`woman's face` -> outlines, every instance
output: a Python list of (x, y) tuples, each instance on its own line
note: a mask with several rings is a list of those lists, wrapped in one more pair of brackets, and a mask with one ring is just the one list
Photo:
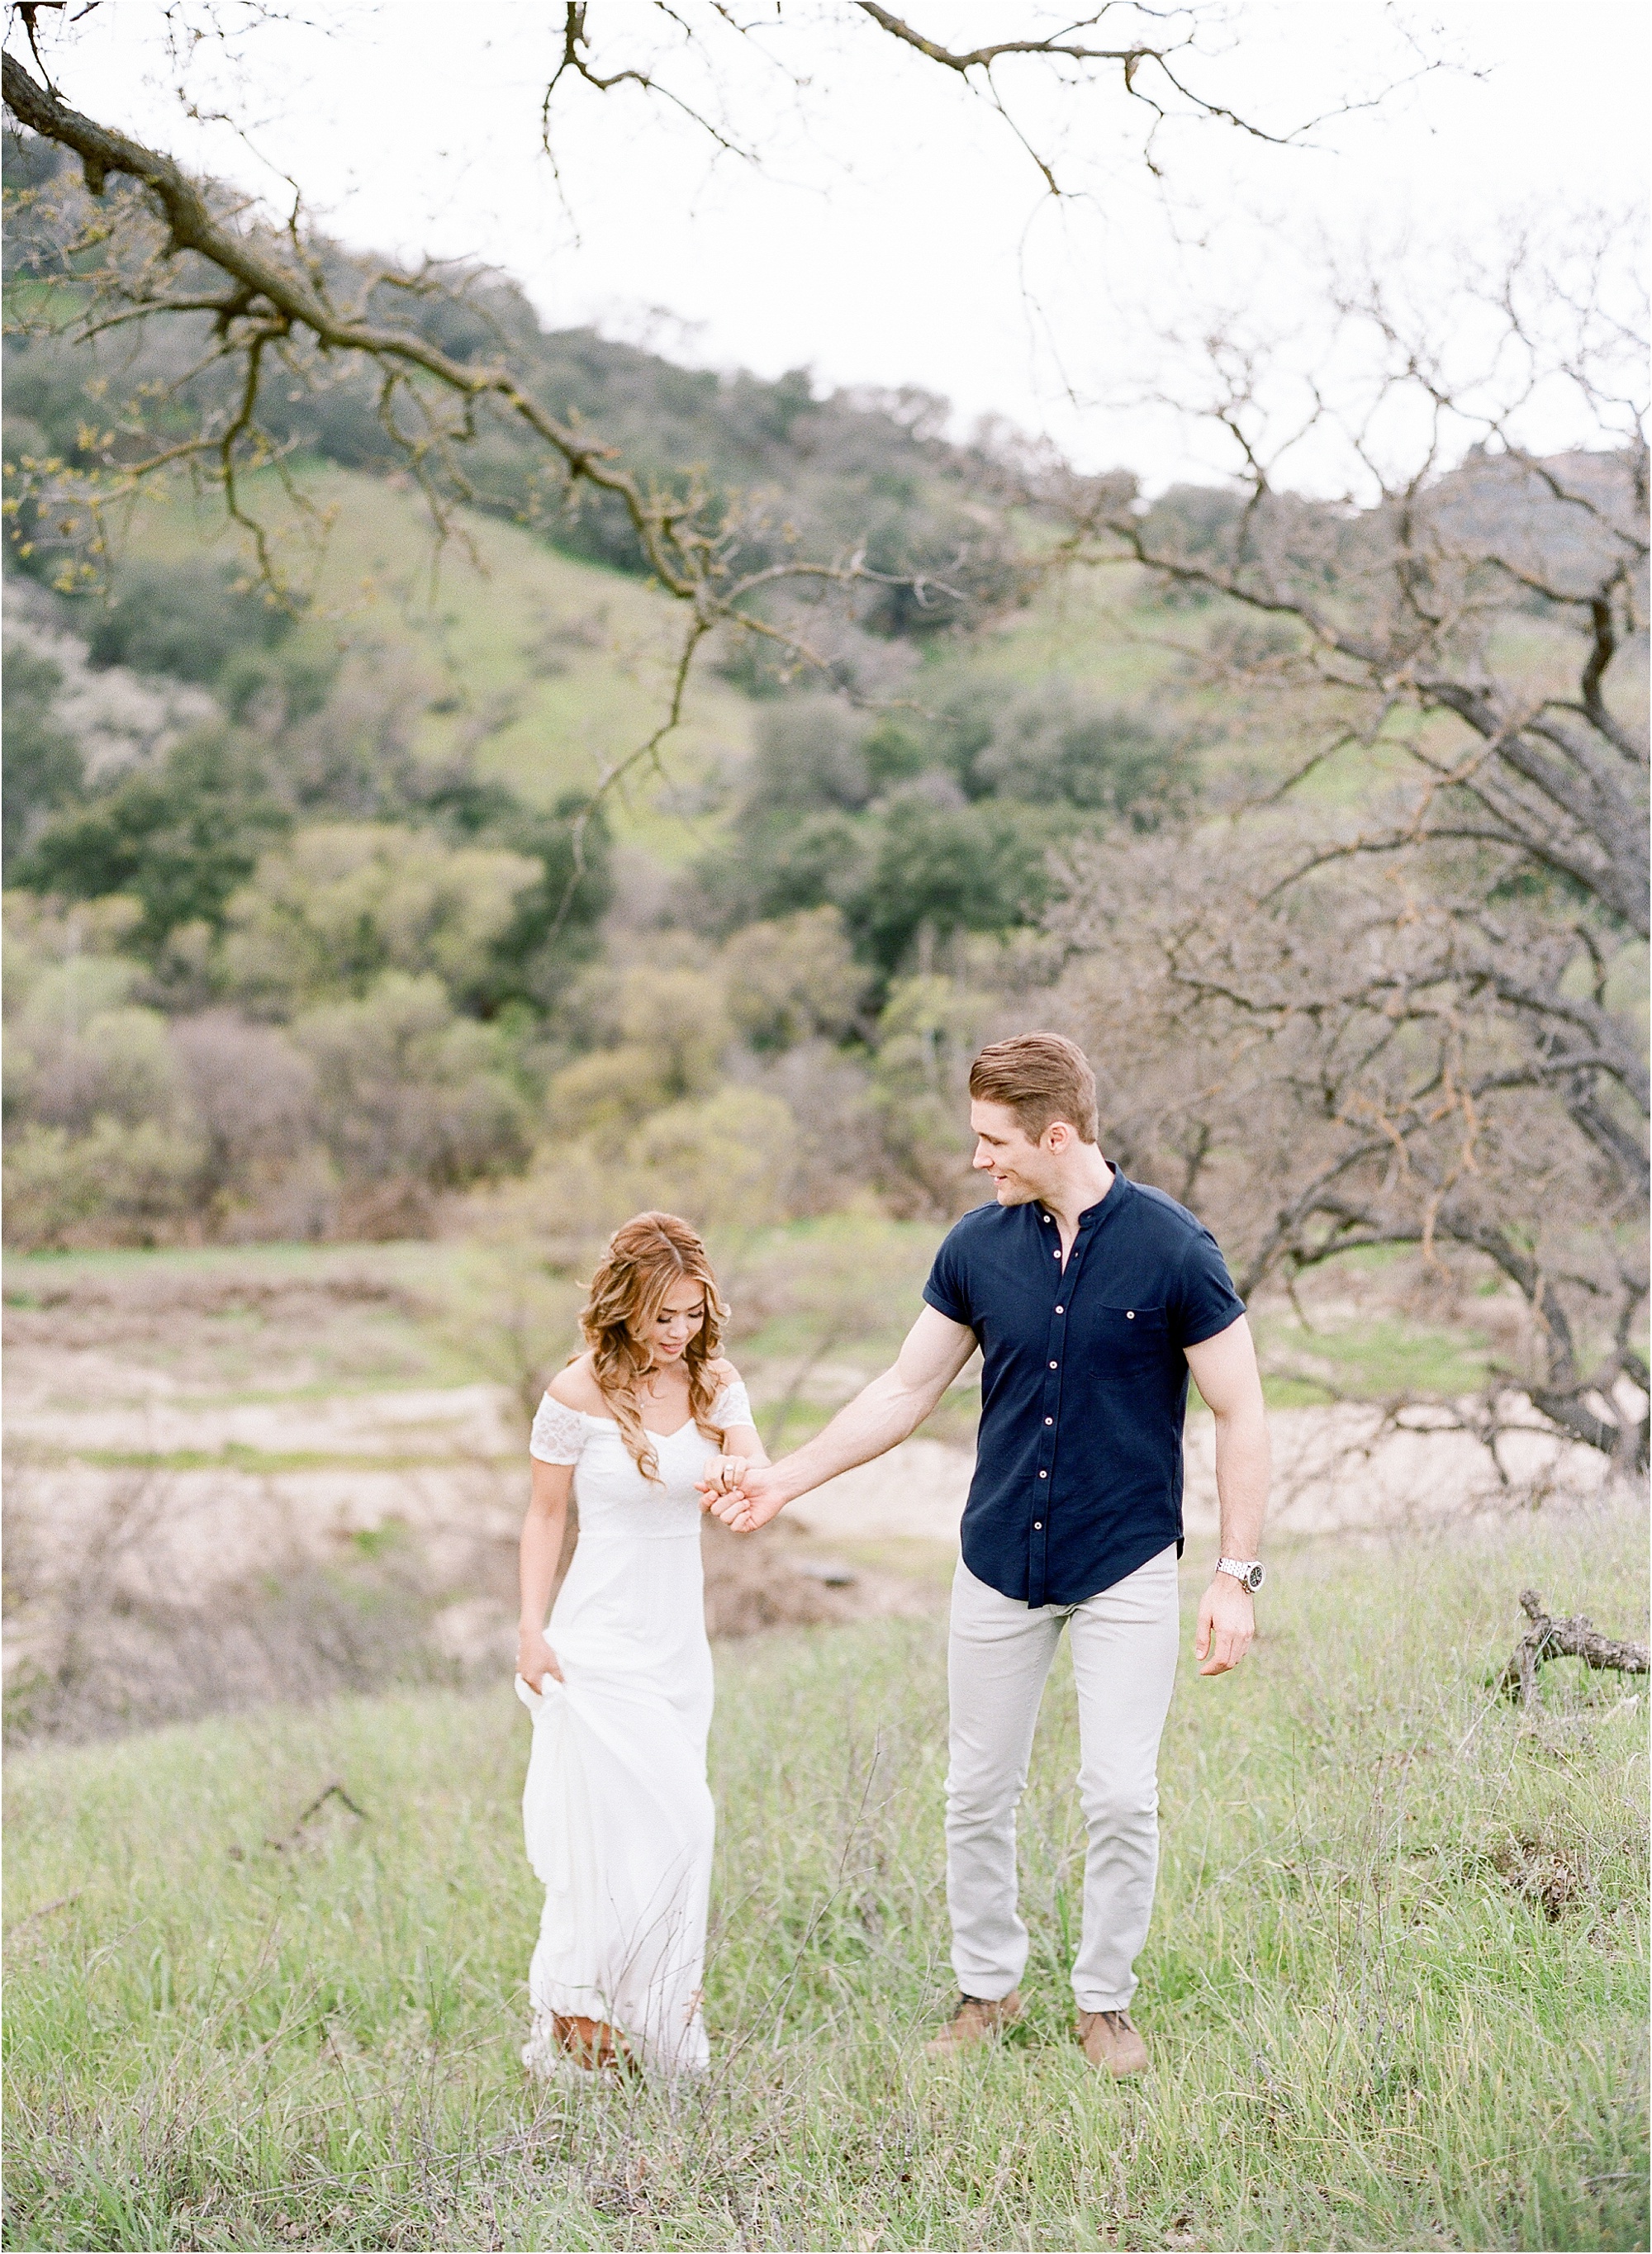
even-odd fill
[(705, 1286), (690, 1279), (682, 1279), (668, 1289), (652, 1322), (645, 1326), (641, 1334), (656, 1367), (669, 1366), (680, 1361), (691, 1340), (700, 1332), (706, 1316)]

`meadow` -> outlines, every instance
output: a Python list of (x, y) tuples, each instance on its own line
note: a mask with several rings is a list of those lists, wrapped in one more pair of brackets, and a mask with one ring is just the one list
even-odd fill
[(503, 1682), (478, 1695), (430, 1690), (214, 1720), (108, 1743), (22, 1752), (9, 1765), (7, 2244), (20, 2247), (1632, 2247), (1647, 2244), (1644, 1692), (1559, 1662), (1530, 1714), (1496, 1695), (1525, 1585), (1623, 1634), (1643, 1617), (1644, 1526), (1627, 1504), (1353, 1544), (1281, 1543), (1255, 1655), (1235, 1678), (1180, 1681), (1162, 1763), (1164, 1866), (1137, 2006), (1154, 2067), (1136, 2086), (1098, 2079), (1073, 2044), (1066, 1978), (1079, 1895), (1074, 1706), (1064, 1661), (1047, 1697), (1021, 1824), (1029, 2020), (1002, 2049), (939, 2069), (919, 2044), (949, 2003), (940, 1828), (945, 1668), (938, 1620), (873, 1621), (721, 1645), (712, 1758), (721, 1827), (707, 1981), (714, 2074), (693, 2090), (528, 2085), (516, 2061), (537, 1904), (518, 1831), (527, 1728)]

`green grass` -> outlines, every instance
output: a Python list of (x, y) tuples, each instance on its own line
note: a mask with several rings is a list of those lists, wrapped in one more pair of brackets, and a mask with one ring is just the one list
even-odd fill
[[(537, 1904), (518, 1833), (527, 1727), (508, 1694), (424, 1693), (206, 1724), (113, 1744), (19, 1756), (10, 1764), (8, 2244), (22, 2247), (1628, 2247), (1646, 2244), (1644, 1702), (1617, 1679), (1550, 1668), (1541, 1715), (1523, 1719), (1488, 1687), (1521, 1626), (1520, 1586), (1628, 1634), (1642, 1616), (1643, 1530), (1631, 1511), (1375, 1547), (1281, 1550), (1256, 1655), (1232, 1680), (1181, 1680), (1165, 1747), (1163, 1880), (1137, 2006), (1155, 2068), (1134, 2087), (1099, 2081), (1070, 2040), (1066, 1979), (1080, 1893), (1074, 1696), (1063, 1664), (1048, 1694), (1022, 1820), (1030, 2024), (998, 2054), (928, 2069), (914, 2047), (949, 1996), (939, 1830), (945, 1685), (939, 1624), (890, 1621), (722, 1649), (713, 1754), (721, 1831), (707, 1992), (716, 2074), (694, 2096), (526, 2088), (514, 2059)], [(295, 1817), (335, 1777), (368, 1814), (360, 1821), (335, 1802), (295, 1841)]]
[[(445, 1466), (452, 1461), (452, 1452), (343, 1452), (312, 1450), (270, 1451), (239, 1443), (227, 1443), (216, 1449), (190, 1448), (160, 1451), (88, 1448), (76, 1451), (76, 1460), (99, 1467), (164, 1472), (223, 1470), (264, 1475), (324, 1469), (376, 1472)], [(38, 1460), (59, 1460), (55, 1453), (39, 1452)]]
[(1490, 1343), (1483, 1334), (1465, 1327), (1432, 1326), (1368, 1312), (1334, 1323), (1318, 1320), (1311, 1331), (1278, 1315), (1257, 1319), (1258, 1344), (1265, 1365), (1264, 1389), (1270, 1407), (1314, 1405), (1339, 1396), (1374, 1400), (1398, 1396), (1448, 1398), (1474, 1391), (1486, 1382)]

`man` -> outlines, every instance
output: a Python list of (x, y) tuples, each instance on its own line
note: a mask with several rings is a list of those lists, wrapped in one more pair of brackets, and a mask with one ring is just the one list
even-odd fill
[(1135, 1958), (1147, 1934), (1157, 1866), (1157, 1754), (1177, 1662), (1183, 1424), (1189, 1369), (1215, 1418), (1222, 1555), (1199, 1610), (1194, 1650), (1206, 1676), (1237, 1666), (1252, 1640), (1270, 1450), (1250, 1328), (1214, 1238), (1184, 1208), (1110, 1166), (1098, 1147), (1095, 1080), (1081, 1049), (1062, 1037), (1037, 1032), (986, 1047), (970, 1074), (975, 1168), (991, 1175), (997, 1199), (960, 1220), (939, 1249), (919, 1315), (892, 1368), (867, 1386), (818, 1437), (773, 1466), (746, 1471), (736, 1492), (706, 1491), (706, 1505), (738, 1531), (759, 1528), (795, 1497), (908, 1438), (980, 1346), (984, 1358), (981, 1423), (952, 1598), (947, 1802), (948, 1897), (960, 2002), (929, 2051), (944, 2055), (992, 2038), (1017, 2018), (1029, 1937), (1018, 1913), (1014, 1828), (1041, 1693), (1063, 1627), (1070, 1629), (1081, 1718), (1081, 1794), (1088, 1835), (1082, 1941), (1073, 1973), (1080, 2040), (1092, 2064), (1124, 2076), (1147, 2066), (1147, 2048), (1130, 2017)]

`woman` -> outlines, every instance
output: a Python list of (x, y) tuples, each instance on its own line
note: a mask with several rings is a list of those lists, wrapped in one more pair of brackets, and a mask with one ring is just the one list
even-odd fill
[[(702, 1241), (682, 1219), (650, 1211), (616, 1231), (592, 1280), (580, 1325), (588, 1348), (550, 1383), (532, 1426), (532, 1496), (522, 1537), (518, 1693), (533, 1714), (534, 1738), (523, 1803), (527, 1852), (547, 1896), (529, 1977), (535, 2022), (522, 2060), (536, 2074), (634, 2065), (670, 2075), (704, 2070), (709, 2056), (701, 2012), (701, 1984), (714, 1819), (704, 1764), (714, 1687), (704, 1615), (698, 1481), (735, 1486), (746, 1465), (766, 1463), (739, 1374), (718, 1354), (724, 1310)], [(578, 1544), (549, 1622), (545, 1622), (571, 1493), (578, 1495)]]

